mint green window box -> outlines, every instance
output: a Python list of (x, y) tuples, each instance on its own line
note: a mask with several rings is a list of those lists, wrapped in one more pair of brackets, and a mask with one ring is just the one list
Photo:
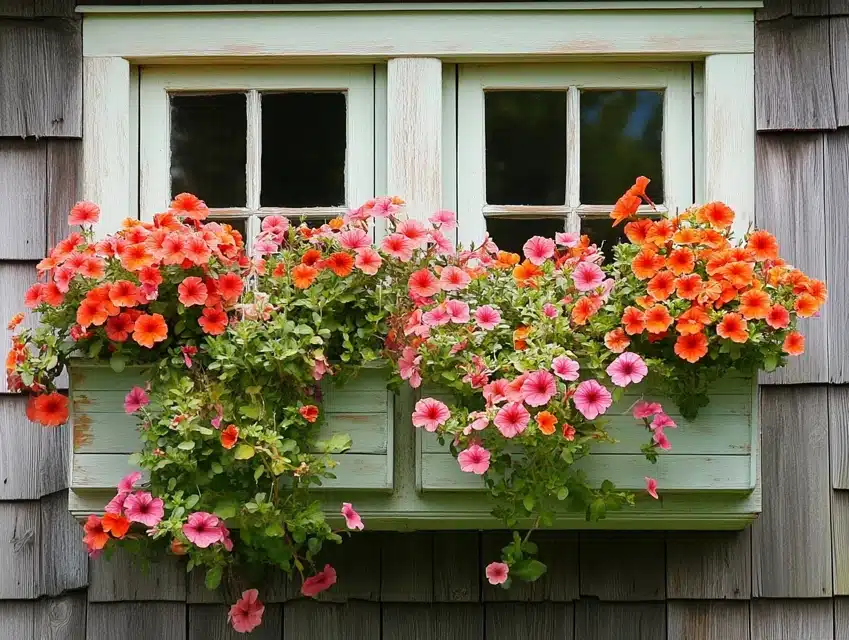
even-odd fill
[[(578, 463), (599, 485), (604, 478), (637, 493), (637, 506), (610, 513), (605, 520), (589, 524), (582, 513), (562, 512), (554, 526), (563, 529), (742, 529), (761, 512), (761, 499), (756, 380), (730, 376), (713, 389), (711, 402), (692, 423), (675, 414), (670, 403), (664, 403), (679, 428), (667, 430), (673, 450), (661, 454), (655, 466), (640, 454), (640, 445), (648, 440), (648, 433), (627, 412), (641, 391), (635, 387), (608, 411), (610, 433), (619, 443), (598, 445), (591, 457)], [(462, 472), (455, 458), (430, 433), (412, 428), (410, 417), (416, 396), (406, 388), (396, 396), (386, 390), (386, 369), (365, 369), (344, 387), (325, 386), (324, 407), (328, 415), (321, 434), (348, 433), (354, 442), (351, 450), (338, 457), (337, 479), (320, 490), (329, 514), (337, 514), (342, 501), (352, 502), (363, 517), (367, 527), (374, 530), (459, 529), (504, 528), (501, 522), (490, 515), (491, 504), (480, 477)], [(132, 470), (127, 457), (139, 448), (135, 417), (124, 414), (123, 398), (132, 386), (145, 384), (141, 368), (130, 368), (117, 375), (106, 365), (75, 363), (70, 370), (73, 438), (69, 509), (79, 518), (102, 510), (122, 476)], [(644, 493), (645, 475), (657, 478), (661, 500), (653, 500)]]

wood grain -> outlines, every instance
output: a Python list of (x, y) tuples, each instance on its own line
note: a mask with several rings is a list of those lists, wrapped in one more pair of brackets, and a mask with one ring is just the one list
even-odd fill
[(75, 10), (76, 2), (73, 0), (6, 0), (0, 7), (0, 16), (5, 17), (27, 18), (42, 17), (67, 17), (71, 18), (75, 17)]
[[(824, 158), (825, 194), (824, 198), (825, 232), (823, 240), (826, 263), (826, 281), (829, 286), (829, 299), (822, 311), (823, 317), (813, 321), (818, 324), (825, 322), (827, 332), (829, 381), (840, 384), (849, 382), (849, 329), (845, 320), (849, 315), (849, 291), (841, 284), (845, 278), (849, 261), (849, 245), (845, 240), (845, 195), (849, 190), (849, 130), (838, 130), (824, 135)], [(849, 100), (849, 85), (846, 85), (846, 95)], [(849, 33), (847, 33), (847, 45), (849, 45)]]
[(667, 604), (667, 625), (669, 638), (693, 640), (745, 640), (749, 637), (750, 617), (750, 606), (748, 601), (733, 602), (727, 601), (698, 601), (670, 600)]
[(19, 502), (0, 502), (0, 599), (26, 599), (38, 597), (41, 593), (39, 562), (41, 544), (40, 527), (40, 510), (38, 501), (21, 501)]
[[(193, 604), (188, 606), (188, 631), (187, 640), (241, 640), (245, 638), (245, 634), (235, 632), (228, 622), (227, 616), (229, 609), (229, 605), (207, 605)], [(250, 634), (250, 640), (280, 640), (283, 632), (283, 606), (279, 604), (268, 604), (264, 601), (262, 591), (259, 598), (266, 604), (261, 625)]]
[(828, 413), (830, 448), (831, 470), (831, 484), (834, 489), (849, 489), (849, 387), (832, 385), (828, 387)]
[(144, 601), (169, 601), (186, 602), (186, 576), (185, 563), (172, 556), (164, 556), (163, 560), (150, 564), (146, 567), (142, 566), (139, 558), (118, 547), (110, 558), (97, 558), (90, 561), (90, 585), (88, 593), (89, 602)]
[[(36, 280), (35, 262), (10, 262), (0, 261), (0, 281), (3, 285), (2, 292), (0, 296), (0, 317), (5, 319), (0, 325), (0, 342), (4, 350), (9, 348), (13, 331), (8, 331), (7, 324), (9, 319), (19, 312), (25, 312), (25, 318), (20, 328), (33, 328), (37, 326), (38, 316), (25, 308), (23, 303), (25, 292)], [(8, 392), (6, 377), (4, 374), (0, 379), (0, 393)], [(22, 433), (22, 439), (32, 434)], [(0, 461), (4, 455), (0, 451)], [(4, 188), (0, 184), (0, 191)], [(0, 202), (4, 202), (1, 198)]]
[(832, 578), (830, 504), (831, 488), (828, 467), (828, 421), (827, 392), (825, 386), (797, 386), (793, 387), (766, 387), (761, 390), (761, 414), (763, 457), (762, 471), (764, 504), (763, 513), (753, 526), (753, 597), (806, 598), (830, 596), (832, 592)]
[[(317, 600), (327, 602), (344, 602), (352, 600), (379, 601), (381, 592), (381, 551), (385, 542), (380, 533), (370, 532), (355, 533), (349, 538), (345, 538), (342, 544), (325, 543), (316, 563), (321, 567), (330, 563), (337, 571), (337, 585), (317, 596)], [(300, 590), (300, 583), (296, 578), (291, 585), (295, 591)], [(398, 562), (392, 562), (396, 567)]]
[(47, 219), (46, 240), (48, 248), (52, 248), (60, 240), (67, 236), (69, 232), (67, 221), (68, 212), (79, 199), (82, 170), (81, 164), (82, 154), (82, 142), (78, 140), (54, 139), (47, 140)]
[[(834, 89), (834, 97), (836, 120), (836, 126), (843, 127), (849, 125), (849, 67), (849, 27), (849, 17), (833, 17), (828, 20), (830, 43), (831, 65), (831, 72)], [(845, 3), (847, 8), (849, 9), (849, 3)]]
[(484, 569), (481, 565), (480, 549), (481, 537), (479, 532), (439, 532), (433, 534), (434, 555), (433, 560), (433, 602), (480, 602), (481, 578)]
[(454, 640), (484, 640), (484, 615), (483, 606), (479, 604), (442, 604), (386, 604), (382, 606), (382, 637), (409, 640), (431, 640), (437, 638), (450, 638)]
[(35, 625), (35, 616), (38, 603), (25, 601), (8, 601), (4, 602), (0, 601), (0, 637), (7, 638), (29, 638), (34, 637)]
[(834, 618), (835, 640), (849, 640), (849, 598), (834, 598)]
[(612, 640), (667, 640), (665, 603), (613, 603), (581, 599), (575, 605), (575, 639)]
[(791, 15), (792, 9), (792, 0), (766, 0), (763, 7), (756, 10), (755, 15), (757, 21), (768, 20), (772, 20)]
[(86, 640), (86, 611), (87, 605), (85, 593), (77, 592), (77, 593), (56, 598), (49, 598), (38, 601), (33, 638), (40, 640)]
[[(824, 193), (823, 134), (792, 134), (786, 133), (779, 135), (759, 135), (757, 139), (757, 194), (756, 225), (770, 230), (778, 239), (782, 258), (815, 279), (826, 279), (826, 252), (821, 248), (826, 232)], [(761, 375), (761, 382), (767, 384), (790, 384), (824, 382), (829, 381), (828, 360), (828, 326), (823, 318), (811, 318), (799, 323), (800, 330), (806, 338), (806, 352), (802, 357), (790, 358), (787, 365), (773, 373)]]
[(387, 533), (381, 541), (381, 602), (431, 602), (433, 598), (433, 576), (432, 569), (434, 553), (433, 544), (433, 534), (429, 532), (418, 532), (414, 533)]
[(849, 539), (849, 492), (843, 491), (833, 491), (831, 497), (831, 526), (833, 546), (833, 582), (834, 594), (844, 596), (849, 595), (849, 544), (845, 544)]
[(799, 640), (804, 639), (830, 640), (834, 637), (833, 614), (833, 605), (831, 599), (798, 599), (794, 600), (778, 599), (756, 599), (751, 602), (751, 640)]
[(79, 524), (68, 511), (68, 492), (62, 491), (44, 497), (40, 503), (40, 523), (41, 533), (40, 556), (40, 592), (53, 597), (70, 590), (88, 587), (88, 558), (85, 548), (81, 543), (82, 530)]
[(570, 603), (490, 603), (485, 606), (485, 635), (487, 640), (514, 640), (518, 638), (570, 640), (574, 639), (574, 605)]
[(81, 21), (73, 19), (48, 18), (32, 21), (0, 20), (0, 75), (3, 79), (3, 90), (0, 94), (0, 136), (80, 137), (82, 129), (82, 113), (81, 108), (82, 86), (81, 78), (82, 50)]
[(666, 547), (667, 570), (666, 581), (668, 598), (703, 599), (747, 599), (751, 597), (751, 529), (738, 532), (671, 532), (667, 534)]
[(831, 57), (828, 20), (789, 19), (780, 21), (760, 22), (756, 24), (755, 75), (756, 119), (758, 131), (781, 130), (810, 130), (833, 129), (837, 126), (831, 70)]
[[(0, 220), (0, 258), (18, 260), (39, 260), (44, 257), (46, 249), (46, 172), (47, 142), (27, 140), (0, 140), (0, 197), (4, 210)], [(0, 105), (0, 124), (3, 118)], [(0, 43), (3, 36), (0, 30)]]
[(186, 603), (153, 602), (145, 603), (132, 602), (112, 603), (95, 603), (90, 600), (87, 610), (87, 638), (93, 640), (103, 638), (131, 638), (141, 640), (186, 640)]
[(661, 532), (582, 532), (580, 539), (580, 596), (590, 596), (613, 601), (641, 601), (664, 600), (666, 591), (666, 571), (664, 559), (664, 538)]
[[(354, 602), (342, 604), (321, 603), (306, 599), (293, 601), (283, 606), (283, 640), (300, 640), (304, 638), (358, 638), (369, 639), (381, 637), (381, 604), (369, 602)], [(405, 636), (397, 636), (406, 640)]]

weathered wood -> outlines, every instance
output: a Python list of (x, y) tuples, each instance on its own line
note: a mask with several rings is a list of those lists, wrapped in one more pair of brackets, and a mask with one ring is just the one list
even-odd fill
[(749, 638), (750, 618), (748, 601), (735, 602), (721, 601), (698, 601), (670, 600), (667, 604), (667, 626), (670, 639), (675, 638), (697, 640), (745, 640)]
[[(757, 137), (757, 206), (755, 222), (760, 227), (768, 229), (777, 237), (783, 259), (812, 277), (822, 279), (826, 277), (826, 258), (822, 243), (826, 233), (824, 193), (823, 134), (795, 134), (763, 135)], [(768, 384), (787, 384), (825, 382), (829, 380), (828, 361), (828, 326), (822, 318), (813, 318), (799, 323), (801, 332), (806, 336), (806, 352), (802, 357), (790, 358), (787, 365), (773, 373), (761, 375), (761, 382)]]
[(792, 14), (796, 17), (820, 17), (829, 15), (829, 5), (832, 0), (792, 0)]
[(772, 20), (791, 15), (792, 8), (791, 5), (791, 0), (765, 0), (763, 7), (756, 10), (755, 15), (757, 21), (766, 20)]
[(57, 598), (49, 598), (38, 601), (38, 607), (36, 615), (33, 638), (41, 640), (86, 640), (86, 596), (84, 592)]
[(27, 18), (50, 17), (66, 17), (71, 18), (75, 17), (75, 8), (76, 2), (73, 0), (6, 0), (0, 7), (0, 16), (5, 17)]
[(667, 598), (704, 599), (747, 599), (751, 597), (751, 537), (750, 528), (740, 532), (670, 532), (667, 536), (666, 546), (667, 576)]
[[(831, 72), (834, 89), (834, 98), (836, 117), (836, 123), (838, 127), (843, 127), (849, 124), (849, 70), (847, 66), (849, 62), (849, 17), (833, 17), (828, 20), (830, 40), (831, 66)], [(845, 3), (848, 10), (849, 3)]]
[(828, 413), (830, 448), (831, 466), (831, 477), (832, 487), (836, 489), (849, 489), (849, 387), (832, 385), (828, 387)]
[(481, 578), (483, 571), (480, 562), (480, 551), (481, 537), (479, 532), (441, 532), (433, 534), (434, 555), (433, 560), (433, 598), (435, 602), (476, 602), (480, 601)]
[(164, 556), (161, 561), (143, 567), (139, 558), (122, 549), (118, 548), (108, 560), (102, 557), (90, 560), (90, 585), (88, 593), (89, 602), (142, 601), (152, 600), (186, 602), (186, 578), (185, 563), (172, 556)]
[(575, 605), (575, 639), (610, 640), (666, 640), (666, 612), (664, 603), (613, 603), (590, 600), (579, 600)]
[(486, 640), (513, 640), (520, 638), (571, 640), (574, 636), (574, 605), (570, 603), (490, 603), (485, 606)]
[[(8, 331), (7, 324), (9, 319), (19, 312), (25, 312), (25, 318), (20, 328), (31, 328), (37, 326), (37, 315), (29, 312), (24, 306), (24, 296), (26, 291), (36, 280), (35, 263), (13, 262), (0, 262), (0, 280), (3, 284), (2, 295), (0, 295), (0, 318), (4, 319), (0, 324), (0, 339), (4, 350), (9, 348), (13, 331)], [(2, 375), (0, 379), (0, 394), (8, 391), (6, 376)], [(4, 203), (11, 202), (0, 197), (0, 202)], [(4, 187), (0, 182), (0, 193)]]
[(40, 502), (41, 511), (40, 520), (41, 533), (40, 556), (40, 593), (55, 596), (69, 590), (88, 587), (88, 559), (85, 547), (81, 544), (82, 528), (68, 511), (68, 499), (67, 492), (61, 491), (45, 497)]
[[(0, 219), (0, 258), (20, 260), (43, 258), (46, 248), (46, 219), (45, 215), (46, 197), (46, 168), (47, 142), (26, 140), (0, 140), (0, 201), (4, 206), (4, 212)], [(3, 123), (3, 99), (0, 93), (0, 123)], [(0, 43), (3, 39), (3, 32), (0, 28)], [(0, 74), (2, 74), (2, 63), (0, 63)]]
[(785, 19), (777, 21), (758, 22), (756, 26), (755, 75), (757, 130), (809, 130), (834, 129), (837, 125), (830, 63), (829, 22), (823, 19)]
[[(566, 602), (576, 600), (579, 594), (579, 557), (578, 534), (573, 532), (555, 532), (542, 530), (532, 534), (532, 539), (539, 547), (539, 558), (549, 566), (547, 572), (535, 582), (514, 581), (509, 591), (483, 581), (482, 597), (485, 602), (500, 601), (519, 601), (524, 602), (539, 601)], [(511, 532), (485, 532), (482, 536), (481, 575), (487, 564), (501, 560), (501, 549), (511, 541)]]
[(433, 534), (429, 532), (418, 532), (414, 533), (391, 533), (384, 536), (381, 542), (381, 602), (431, 602), (433, 598)]
[(82, 52), (81, 21), (72, 19), (49, 18), (35, 21), (0, 20), (0, 75), (3, 79), (3, 89), (0, 93), (0, 136), (43, 136), (80, 137), (82, 128), (81, 98), (82, 94), (81, 68)]
[[(243, 576), (238, 578), (231, 574), (225, 574), (222, 584), (215, 590), (211, 591), (206, 588), (204, 582), (206, 571), (202, 568), (198, 568), (186, 574), (187, 592), (186, 599), (189, 604), (231, 604), (236, 601), (244, 590), (251, 588), (257, 588), (260, 592), (260, 598), (265, 604), (281, 603), (300, 597), (300, 582), (297, 576), (297, 572), (293, 572), (295, 577), (290, 579), (283, 571), (270, 569), (264, 574), (253, 579)], [(339, 584), (332, 589), (339, 588)]]
[(7, 638), (29, 638), (34, 637), (34, 621), (36, 613), (37, 603), (24, 601), (8, 601), (4, 602), (0, 601), (0, 637)]
[[(244, 634), (235, 632), (228, 622), (227, 616), (229, 609), (229, 605), (204, 605), (194, 604), (188, 606), (188, 631), (187, 640), (239, 640), (245, 638)], [(260, 592), (260, 599), (265, 606), (261, 625), (250, 634), (251, 640), (280, 640), (283, 632), (283, 605), (265, 603)]]
[[(845, 241), (845, 205), (843, 201), (849, 189), (849, 130), (838, 130), (824, 135), (824, 158), (825, 194), (824, 199), (825, 233), (821, 243), (826, 259), (826, 281), (829, 285), (829, 299), (822, 312), (824, 317), (814, 321), (819, 324), (824, 321), (827, 328), (829, 380), (833, 383), (843, 384), (849, 382), (849, 329), (845, 320), (849, 315), (849, 293), (842, 283), (846, 275), (846, 269), (849, 262), (849, 247)], [(849, 82), (846, 83), (844, 94), (849, 102)], [(845, 47), (849, 50), (849, 31)], [(847, 69), (843, 68), (840, 73), (846, 73)], [(848, 463), (844, 456), (843, 463)]]
[(46, 240), (48, 249), (53, 247), (60, 240), (68, 235), (67, 215), (73, 205), (79, 200), (82, 150), (82, 144), (80, 140), (49, 139), (47, 143), (47, 221)]
[(849, 539), (849, 492), (843, 491), (832, 491), (831, 500), (831, 520), (833, 560), (833, 586), (835, 595), (849, 595), (849, 544), (846, 543)]
[[(381, 573), (378, 569), (381, 562), (381, 550), (384, 540), (380, 534), (369, 532), (353, 533), (350, 538), (345, 538), (342, 544), (325, 543), (317, 560), (317, 566), (322, 567), (326, 564), (333, 566), (337, 573), (337, 584), (318, 596), (318, 600), (330, 602), (344, 602), (348, 600), (356, 600), (379, 601), (381, 592)], [(300, 583), (296, 580), (293, 586), (296, 590), (300, 588)]]
[(580, 573), (581, 579), (580, 596), (591, 596), (606, 600), (663, 600), (665, 596), (666, 572), (663, 534), (652, 532), (590, 532), (580, 534)]
[(849, 640), (849, 598), (834, 598), (834, 618), (835, 640)]
[(440, 604), (385, 604), (382, 608), (382, 638), (402, 638), (406, 640), (431, 640), (437, 638), (450, 638), (454, 640), (484, 640), (484, 617), (483, 604), (456, 604), (442, 603)]
[(352, 602), (345, 604), (320, 603), (310, 600), (298, 600), (287, 603), (283, 609), (283, 640), (299, 640), (303, 638), (332, 638), (342, 640), (353, 640), (357, 638), (381, 638), (381, 607), (380, 603), (364, 602)]
[(830, 640), (834, 637), (833, 614), (833, 604), (831, 599), (756, 599), (751, 602), (751, 640), (798, 640), (805, 639)]
[(128, 638), (166, 640), (186, 640), (186, 603), (153, 602), (149, 603), (128, 602), (124, 603), (94, 603), (90, 599), (87, 610), (87, 638), (92, 640), (103, 638)]
[(835, 16), (840, 16), (849, 14), (849, 0), (829, 0), (829, 9), (830, 15)]
[(40, 595), (39, 572), (39, 557), (41, 544), (40, 529), (40, 510), (38, 501), (0, 502), (0, 599), (22, 599), (35, 598)]
[(799, 386), (795, 387), (766, 387), (762, 389), (761, 414), (762, 425), (764, 509), (753, 528), (753, 597), (820, 597), (832, 595), (831, 533), (830, 526), (830, 483), (828, 467), (828, 412), (826, 386)]

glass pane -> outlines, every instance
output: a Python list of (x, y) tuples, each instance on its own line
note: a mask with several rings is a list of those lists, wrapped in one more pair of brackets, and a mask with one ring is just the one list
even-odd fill
[(485, 96), (486, 187), (486, 201), (491, 204), (536, 205), (565, 205), (566, 155), (566, 91), (486, 91)]
[(172, 194), (190, 192), (204, 200), (209, 207), (246, 207), (246, 94), (219, 94), (202, 96), (172, 95), (170, 99), (170, 118), (171, 186)]
[(528, 217), (514, 218), (490, 217), (486, 219), (487, 231), (499, 249), (521, 254), (523, 246), (528, 239), (537, 235), (554, 239), (556, 232), (563, 232), (565, 227), (565, 220), (561, 218), (532, 218)]
[(344, 205), (345, 201), (346, 99), (345, 93), (292, 93), (262, 94), (262, 181), (261, 206), (307, 207)]
[(613, 204), (633, 183), (637, 176), (644, 175), (652, 179), (646, 193), (656, 204), (663, 201), (662, 155), (663, 91), (649, 90), (620, 90), (616, 91), (581, 91), (581, 142), (580, 201), (584, 204)]
[(612, 260), (612, 247), (619, 243), (627, 241), (624, 231), (624, 223), (613, 227), (611, 218), (583, 218), (581, 221), (581, 233), (589, 236), (591, 242), (597, 245), (604, 253), (607, 261)]

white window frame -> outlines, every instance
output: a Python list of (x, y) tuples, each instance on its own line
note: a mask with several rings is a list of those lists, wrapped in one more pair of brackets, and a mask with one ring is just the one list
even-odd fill
[[(655, 89), (664, 91), (662, 157), (664, 200), (654, 213), (675, 212), (693, 203), (693, 101), (692, 66), (688, 63), (663, 63), (649, 64), (620, 62), (616, 63), (566, 63), (554, 65), (460, 65), (457, 115), (458, 157), (457, 187), (460, 216), (459, 225), (459, 241), (466, 245), (480, 241), (486, 231), (486, 216), (501, 216), (517, 218), (529, 215), (564, 218), (564, 230), (579, 232), (582, 218), (606, 216), (616, 203), (586, 205), (580, 202), (580, 92), (584, 89)], [(484, 93), (488, 90), (558, 90), (567, 92), (566, 137), (564, 141), (567, 149), (564, 204), (544, 206), (489, 204), (486, 198), (486, 182)], [(643, 213), (651, 212), (649, 207), (642, 207)]]

